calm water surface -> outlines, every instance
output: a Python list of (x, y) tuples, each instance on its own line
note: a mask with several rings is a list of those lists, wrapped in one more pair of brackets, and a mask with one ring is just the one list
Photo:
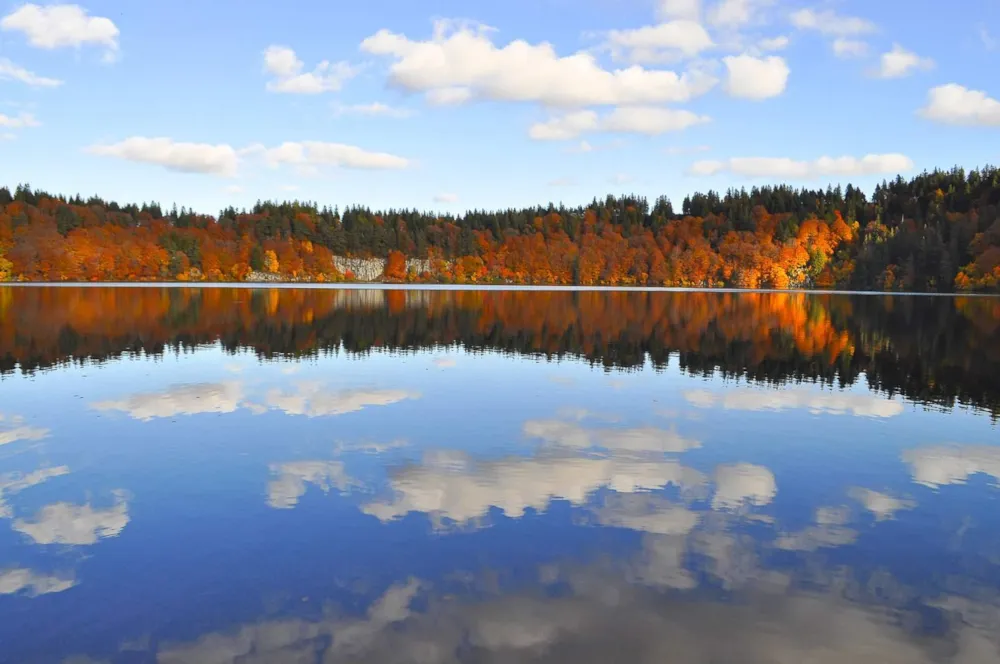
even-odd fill
[(1000, 652), (1000, 299), (783, 294), (118, 288), (0, 288), (0, 662), (247, 663), (641, 662), (698, 664), (995, 663)]

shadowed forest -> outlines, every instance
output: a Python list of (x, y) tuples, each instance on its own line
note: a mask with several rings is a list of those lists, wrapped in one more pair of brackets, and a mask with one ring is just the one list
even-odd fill
[(293, 357), (306, 358), (328, 353), (410, 352), (458, 345), (469, 351), (536, 356), (554, 360), (564, 357), (582, 358), (610, 370), (630, 370), (649, 364), (662, 370), (672, 361), (692, 375), (714, 375), (774, 385), (810, 381), (844, 388), (862, 381), (878, 392), (945, 407), (961, 404), (1000, 415), (1000, 299), (972, 297), (945, 298), (795, 293), (465, 291), (238, 288), (22, 288), (0, 287), (0, 377), (15, 371), (27, 373), (69, 363), (104, 361), (141, 353), (154, 356), (217, 343), (229, 353), (251, 351), (263, 360)]
[(652, 204), (637, 196), (612, 197), (577, 208), (554, 206), (496, 212), (472, 211), (454, 218), (407, 210), (373, 211), (364, 207), (321, 208), (314, 204), (259, 202), (250, 210), (224, 209), (215, 217), (174, 209), (165, 212), (158, 204), (122, 205), (97, 198), (61, 197), (19, 185), (14, 191), (0, 187), (0, 281), (232, 281), (263, 280), (342, 282), (359, 278), (338, 264), (338, 257), (379, 259), (380, 282), (616, 285), (765, 288), (835, 288), (889, 291), (997, 291), (1000, 285), (1000, 169), (986, 169), (939, 171), (879, 184), (871, 196), (852, 186), (813, 190), (776, 186), (686, 196), (679, 211), (663, 196)]

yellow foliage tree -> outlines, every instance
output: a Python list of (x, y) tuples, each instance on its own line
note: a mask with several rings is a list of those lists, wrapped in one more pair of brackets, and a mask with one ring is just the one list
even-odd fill
[(0, 282), (8, 281), (12, 279), (13, 275), (13, 264), (5, 257), (3, 247), (0, 245)]
[(276, 253), (272, 250), (267, 250), (264, 254), (264, 269), (268, 272), (273, 274), (279, 272), (279, 264)]

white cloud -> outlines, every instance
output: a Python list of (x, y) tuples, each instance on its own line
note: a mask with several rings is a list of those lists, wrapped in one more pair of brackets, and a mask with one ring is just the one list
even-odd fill
[(102, 509), (94, 509), (90, 504), (79, 505), (63, 502), (45, 506), (35, 516), (31, 522), (20, 518), (13, 523), (14, 530), (29, 536), (38, 544), (92, 545), (102, 538), (115, 537), (122, 531), (129, 521), (126, 502), (121, 494), (117, 494), (115, 506)]
[(761, 39), (758, 43), (758, 48), (764, 51), (775, 51), (784, 50), (789, 45), (790, 41), (789, 37), (783, 35), (772, 38)]
[(529, 137), (535, 140), (568, 140), (578, 137), (581, 133), (597, 131), (600, 123), (598, 115), (594, 110), (582, 110), (564, 114), (553, 118), (545, 122), (532, 124), (529, 129)]
[(526, 436), (541, 440), (547, 445), (556, 448), (579, 449), (604, 448), (615, 454), (655, 453), (680, 453), (700, 447), (700, 441), (680, 436), (676, 431), (651, 427), (629, 428), (586, 428), (575, 422), (554, 419), (526, 421), (522, 429)]
[(273, 166), (284, 164), (302, 167), (314, 167), (322, 165), (364, 170), (392, 170), (409, 168), (413, 163), (408, 159), (388, 153), (367, 151), (359, 147), (344, 144), (313, 141), (287, 142), (270, 149), (260, 147), (248, 148), (246, 152), (259, 152), (263, 154), (266, 161)]
[(343, 493), (357, 484), (346, 473), (344, 463), (337, 461), (300, 461), (281, 464), (271, 464), (271, 473), (277, 476), (268, 483), (267, 490), (268, 506), (278, 509), (289, 509), (297, 505), (300, 498), (305, 494), (308, 484), (313, 484), (325, 493), (334, 488)]
[(734, 158), (724, 161), (699, 161), (692, 165), (689, 174), (703, 176), (727, 172), (749, 178), (763, 178), (810, 179), (820, 177), (853, 176), (887, 174), (895, 175), (910, 170), (914, 167), (913, 162), (906, 156), (899, 154), (888, 154), (878, 155), (872, 154), (861, 158), (849, 157), (822, 157), (813, 161), (799, 161), (787, 158), (756, 157), (752, 158)]
[(701, 0), (659, 0), (656, 7), (656, 12), (658, 17), (666, 19), (684, 19), (693, 21), (698, 19), (701, 11)]
[(898, 44), (893, 44), (892, 49), (881, 56), (878, 76), (882, 78), (898, 78), (906, 76), (917, 70), (926, 70), (934, 67), (934, 62), (931, 58), (922, 57), (913, 52), (907, 50)]
[(898, 511), (913, 509), (916, 505), (915, 501), (897, 498), (887, 494), (860, 487), (853, 487), (848, 491), (848, 495), (859, 502), (870, 512), (875, 515), (876, 521), (891, 520)]
[(472, 92), (469, 88), (460, 86), (454, 86), (429, 90), (425, 96), (428, 103), (434, 106), (451, 106), (460, 105), (468, 101), (472, 98)]
[(558, 178), (548, 181), (546, 185), (554, 187), (573, 186), (577, 184), (576, 179), (569, 177), (561, 177), (563, 178)]
[(727, 28), (738, 28), (749, 23), (754, 18), (755, 4), (766, 4), (759, 1), (749, 0), (721, 0), (708, 12), (708, 21), (712, 26)]
[(50, 49), (65, 47), (79, 47), (85, 45), (101, 45), (107, 48), (111, 57), (118, 49), (119, 28), (107, 17), (89, 16), (86, 11), (78, 5), (62, 4), (43, 6), (29, 3), (21, 6), (0, 21), (0, 26), (3, 30), (21, 32), (27, 37), (29, 44), (37, 48)]
[(27, 425), (23, 417), (15, 415), (5, 415), (0, 412), (0, 445), (10, 444), (20, 440), (40, 440), (46, 438), (49, 434), (51, 430), (45, 428), (35, 427)]
[(434, 201), (440, 203), (444, 203), (448, 204), (457, 202), (459, 199), (458, 195), (454, 193), (442, 193), (434, 196)]
[(0, 58), (0, 80), (13, 80), (23, 83), (32, 87), (57, 87), (63, 85), (63, 81), (56, 79), (39, 76), (28, 70), (15, 64), (8, 59), (4, 58)]
[(422, 464), (399, 469), (391, 473), (392, 496), (363, 505), (363, 511), (387, 522), (413, 512), (427, 513), (438, 523), (444, 518), (468, 525), (485, 516), (491, 507), (496, 507), (512, 518), (520, 518), (529, 508), (543, 512), (553, 499), (562, 499), (581, 506), (596, 489), (607, 487), (619, 493), (628, 493), (659, 488), (671, 484), (685, 488), (704, 484), (701, 474), (672, 460), (653, 460), (589, 457), (566, 453), (547, 454), (536, 457), (513, 457), (479, 462), (462, 452), (450, 452), (443, 456), (428, 455)]
[(1000, 484), (1000, 447), (981, 445), (967, 445), (963, 446), (937, 446), (905, 451), (902, 455), (902, 460), (910, 466), (914, 482), (929, 487), (936, 488), (941, 486), (963, 484), (973, 475), (984, 474), (993, 477), (995, 483)]
[(871, 22), (863, 18), (837, 15), (833, 10), (816, 11), (811, 9), (801, 9), (791, 14), (791, 24), (797, 28), (805, 30), (814, 30), (830, 36), (845, 37), (872, 33), (877, 30), (876, 26)]
[(612, 184), (619, 185), (623, 185), (634, 181), (636, 179), (634, 177), (628, 174), (624, 173), (619, 173), (610, 177), (608, 181)]
[(319, 382), (301, 382), (294, 392), (285, 392), (278, 390), (269, 390), (265, 398), (266, 408), (281, 411), (289, 415), (303, 415), (309, 417), (340, 415), (359, 411), (365, 408), (375, 406), (385, 406), (409, 399), (418, 399), (421, 395), (415, 392), (391, 389), (343, 389), (335, 391), (327, 391)]
[(988, 29), (984, 24), (980, 24), (977, 28), (977, 33), (984, 48), (988, 51), (994, 51), (997, 47), (997, 40), (993, 37)]
[(612, 494), (602, 506), (593, 510), (593, 516), (598, 524), (664, 535), (682, 535), (690, 533), (700, 521), (700, 514), (680, 505), (674, 504), (661, 496), (643, 493)]
[(728, 56), (722, 59), (727, 69), (726, 92), (732, 96), (754, 100), (762, 100), (780, 95), (785, 91), (790, 73), (789, 67), (783, 58), (777, 56), (757, 57), (747, 54), (736, 56)]
[(777, 493), (775, 478), (770, 470), (762, 466), (746, 463), (739, 463), (717, 466), (714, 475), (716, 490), (712, 502), (713, 509), (732, 510), (747, 504), (761, 506), (769, 504)]
[(244, 192), (244, 188), (240, 185), (229, 185), (224, 188), (224, 192), (228, 194), (239, 194)]
[(775, 541), (775, 547), (782, 550), (791, 551), (810, 552), (825, 548), (830, 548), (848, 545), (854, 543), (858, 536), (858, 532), (842, 525), (834, 524), (819, 524), (814, 526), (810, 526), (800, 531), (780, 535)]
[(264, 71), (276, 78), (266, 84), (266, 89), (271, 92), (295, 94), (319, 94), (324, 92), (337, 91), (341, 89), (345, 81), (355, 76), (359, 70), (346, 62), (336, 62), (322, 61), (310, 72), (304, 72), (304, 63), (298, 58), (293, 50), (285, 46), (271, 45), (264, 52)]
[(839, 58), (845, 59), (850, 58), (863, 57), (867, 55), (869, 46), (866, 41), (844, 38), (836, 38), (832, 43), (832, 48), (835, 55)]
[(163, 391), (135, 394), (123, 399), (97, 402), (90, 406), (96, 410), (124, 412), (135, 419), (146, 421), (156, 418), (162, 418), (209, 413), (233, 413), (239, 408), (243, 399), (242, 385), (236, 381), (181, 385), (171, 387)]
[(66, 466), (41, 468), (26, 474), (18, 472), (0, 475), (0, 518), (8, 518), (12, 516), (12, 508), (6, 503), (6, 498), (26, 489), (42, 483), (52, 478), (68, 474), (71, 470)]
[(692, 405), (705, 408), (718, 405), (727, 410), (754, 411), (772, 410), (777, 411), (796, 408), (807, 409), (812, 413), (861, 416), (885, 418), (896, 416), (905, 412), (902, 401), (865, 394), (860, 394), (843, 391), (837, 392), (818, 391), (805, 389), (786, 389), (778, 390), (745, 388), (715, 393), (704, 390), (684, 391), (684, 398)]
[(650, 26), (625, 30), (611, 30), (608, 34), (607, 45), (615, 59), (623, 59), (635, 64), (653, 64), (672, 61), (680, 57), (694, 57), (713, 47), (714, 43), (705, 29), (697, 21), (681, 19)]
[(401, 119), (410, 117), (415, 113), (410, 109), (393, 107), (379, 102), (368, 103), (370, 104), (338, 105), (334, 106), (335, 112), (339, 115), (357, 115), (377, 117), (384, 117)]
[(437, 21), (432, 39), (425, 41), (415, 41), (384, 29), (363, 40), (361, 50), (374, 55), (389, 56), (395, 60), (390, 67), (390, 81), (406, 90), (432, 93), (446, 89), (445, 97), (453, 103), (478, 98), (506, 101), (532, 101), (554, 106), (575, 107), (590, 105), (635, 105), (686, 101), (707, 91), (714, 83), (702, 75), (692, 74), (679, 75), (673, 71), (648, 70), (638, 66), (612, 71), (601, 68), (592, 54), (581, 52), (561, 58), (549, 43), (533, 45), (519, 39), (499, 48), (490, 41), (485, 26), (459, 25), (451, 21)]
[(576, 138), (584, 133), (600, 132), (623, 133), (634, 133), (653, 136), (669, 132), (680, 131), (695, 125), (710, 122), (710, 117), (698, 115), (690, 111), (656, 107), (620, 107), (603, 116), (599, 116), (595, 111), (587, 110), (570, 112), (530, 126), (528, 135), (535, 140), (568, 140)]
[(918, 111), (924, 118), (946, 124), (970, 126), (1000, 126), (1000, 101), (988, 96), (985, 91), (973, 90), (954, 83), (932, 88), (929, 92), (927, 105)]
[(667, 147), (664, 151), (666, 154), (674, 156), (706, 152), (711, 150), (711, 147), (707, 145), (699, 145), (695, 146), (673, 146)]
[(27, 595), (32, 597), (45, 594), (62, 592), (73, 587), (77, 583), (71, 575), (50, 575), (37, 573), (30, 569), (22, 568), (15, 568), (0, 571), (0, 595), (7, 595), (16, 594), (23, 591), (27, 591)]
[(0, 114), (0, 127), (11, 128), (20, 128), (37, 127), (41, 125), (32, 114), (23, 112), (16, 116), (9, 116), (4, 114)]
[(237, 153), (230, 145), (181, 142), (176, 142), (169, 138), (130, 137), (120, 142), (109, 145), (95, 145), (87, 148), (87, 152), (98, 156), (113, 157), (129, 161), (158, 165), (176, 172), (210, 174), (224, 176), (235, 176), (239, 160)]

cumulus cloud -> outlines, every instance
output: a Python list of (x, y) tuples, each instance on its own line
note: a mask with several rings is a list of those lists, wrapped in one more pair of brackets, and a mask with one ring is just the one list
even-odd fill
[(434, 196), (434, 201), (438, 203), (442, 203), (449, 204), (453, 203), (458, 202), (459, 198), (457, 194), (453, 193), (442, 193)]
[(848, 492), (849, 496), (860, 503), (875, 516), (876, 521), (892, 520), (896, 512), (913, 509), (917, 505), (914, 501), (894, 497), (890, 495), (861, 487), (852, 487)]
[(550, 140), (557, 141), (574, 139), (585, 133), (603, 132), (620, 133), (634, 133), (653, 136), (669, 132), (680, 131), (695, 125), (709, 122), (710, 118), (685, 110), (680, 110), (658, 107), (620, 107), (603, 116), (599, 116), (595, 111), (587, 110), (570, 112), (533, 125), (529, 129), (529, 136), (535, 140)]
[(16, 116), (9, 116), (4, 114), (0, 114), (0, 127), (20, 129), (20, 128), (37, 127), (41, 125), (32, 114), (23, 112)]
[[(620, 661), (702, 664), (725, 662), (903, 664), (992, 662), (996, 657), (996, 644), (989, 627), (972, 628), (967, 620), (948, 620), (945, 634), (915, 636), (906, 616), (889, 607), (866, 605), (832, 593), (753, 590), (732, 601), (692, 593), (650, 592), (647, 587), (691, 590), (694, 581), (670, 563), (684, 553), (677, 539), (648, 537), (643, 543), (650, 563), (630, 576), (594, 565), (565, 571), (566, 591), (546, 594), (535, 589), (472, 594), (428, 592), (427, 602), (415, 602), (424, 586), (414, 579), (392, 587), (360, 618), (343, 617), (345, 610), (315, 621), (292, 618), (248, 623), (231, 630), (206, 634), (191, 643), (156, 643), (155, 661), (165, 664), (244, 661), (297, 662), (301, 661), (391, 663), (405, 660), (424, 664), (459, 661), (458, 653), (473, 652), (479, 662), (572, 662), (579, 664)], [(983, 606), (978, 613), (992, 617), (991, 607)], [(964, 609), (961, 602), (950, 601), (949, 606)], [(961, 615), (977, 613), (972, 606)]]
[(800, 161), (787, 158), (758, 157), (742, 158), (731, 158), (725, 161), (711, 160), (700, 161), (693, 164), (689, 172), (691, 175), (706, 176), (726, 172), (749, 178), (813, 179), (819, 177), (840, 177), (887, 174), (893, 175), (912, 170), (915, 164), (903, 154), (871, 154), (860, 158), (846, 156), (834, 158), (830, 157), (822, 157), (813, 161)]
[(701, 515), (681, 505), (675, 504), (661, 496), (643, 493), (613, 494), (599, 507), (592, 511), (594, 520), (601, 525), (623, 528), (655, 534), (666, 535), (684, 535), (690, 533), (699, 522)]
[(897, 78), (904, 77), (918, 70), (926, 70), (934, 67), (934, 62), (931, 58), (922, 57), (911, 51), (907, 50), (898, 44), (893, 44), (892, 49), (881, 56), (879, 69), (876, 74), (881, 78)]
[(708, 13), (707, 19), (710, 24), (716, 27), (734, 29), (745, 25), (754, 20), (758, 9), (763, 5), (770, 4), (767, 0), (720, 0)]
[(336, 62), (322, 61), (310, 72), (304, 72), (304, 64), (290, 47), (271, 45), (264, 52), (264, 72), (275, 77), (272, 81), (267, 82), (266, 89), (271, 92), (295, 94), (316, 94), (340, 90), (346, 80), (356, 76), (358, 69), (345, 62)]
[(0, 445), (10, 444), (22, 440), (40, 440), (47, 437), (50, 433), (50, 429), (31, 426), (27, 425), (23, 417), (17, 416), (6, 416), (0, 412)]
[(409, 159), (388, 153), (368, 151), (359, 147), (345, 144), (313, 141), (286, 142), (276, 147), (268, 149), (261, 146), (254, 146), (246, 150), (247, 153), (261, 153), (266, 161), (273, 166), (288, 165), (303, 167), (330, 166), (363, 170), (395, 170), (409, 168), (412, 164)]
[(791, 22), (794, 27), (804, 30), (814, 30), (826, 35), (841, 37), (846, 37), (874, 33), (878, 28), (871, 22), (863, 18), (839, 15), (831, 10), (818, 11), (806, 8), (791, 13)]
[(415, 113), (410, 109), (393, 107), (379, 102), (374, 102), (367, 104), (343, 105), (335, 105), (334, 109), (337, 115), (359, 115), (372, 117), (405, 118), (410, 117)]
[(745, 388), (721, 392), (712, 392), (705, 390), (692, 390), (684, 392), (684, 397), (689, 404), (704, 408), (719, 406), (727, 410), (756, 411), (772, 410), (777, 411), (800, 408), (816, 414), (850, 415), (885, 418), (897, 416), (904, 412), (904, 406), (902, 402), (873, 395), (847, 392), (831, 392), (802, 389), (786, 389), (778, 390)]
[(864, 57), (868, 52), (868, 46), (867, 42), (860, 40), (844, 38), (837, 38), (832, 43), (832, 48), (835, 55), (839, 58), (845, 59), (849, 58)]
[(237, 380), (218, 383), (189, 384), (173, 386), (163, 391), (142, 393), (129, 396), (123, 399), (97, 402), (92, 404), (92, 408), (102, 411), (119, 411), (139, 420), (148, 421), (155, 418), (162, 418), (209, 413), (233, 413), (239, 408), (243, 399), (243, 387)]
[[(194, 662), (302, 662), (314, 660), (319, 646), (323, 642), (323, 662), (349, 662), (378, 648), (393, 631), (393, 626), (411, 617), (411, 605), (421, 587), (417, 580), (410, 579), (405, 582), (390, 586), (383, 595), (370, 606), (366, 616), (359, 618), (344, 618), (315, 622), (293, 619), (263, 622), (245, 626), (233, 633), (210, 633), (191, 643), (166, 642), (159, 646), (155, 660), (160, 664), (190, 664)], [(399, 652), (406, 652), (412, 662), (437, 662), (436, 651), (430, 643), (413, 642)]]
[(553, 419), (546, 420), (530, 420), (523, 425), (523, 431), (526, 436), (541, 440), (548, 446), (554, 448), (581, 449), (602, 448), (614, 453), (680, 453), (700, 447), (701, 443), (696, 440), (683, 437), (675, 431), (652, 427), (630, 428), (587, 428), (576, 422)]
[(87, 11), (75, 4), (57, 4), (45, 6), (29, 3), (21, 6), (0, 20), (0, 27), (5, 31), (15, 31), (25, 35), (30, 45), (44, 49), (53, 49), (65, 47), (78, 47), (86, 45), (98, 45), (106, 47), (108, 53), (112, 55), (118, 50), (119, 28), (108, 18), (88, 15)]
[(18, 472), (0, 475), (0, 518), (9, 518), (14, 514), (6, 501), (7, 498), (24, 490), (42, 483), (52, 478), (68, 474), (71, 470), (66, 466), (40, 468), (27, 474)]
[(981, 474), (990, 476), (1000, 485), (1000, 447), (981, 445), (963, 445), (947, 446), (941, 445), (905, 451), (902, 455), (902, 460), (910, 466), (914, 482), (929, 487), (936, 488), (946, 485), (964, 484), (972, 475)]
[(0, 80), (11, 80), (23, 83), (32, 87), (46, 88), (57, 87), (63, 85), (62, 80), (40, 76), (26, 69), (15, 64), (8, 59), (4, 58), (0, 58)]
[(72, 575), (55, 575), (41, 574), (27, 568), (14, 568), (0, 571), (0, 595), (10, 595), (23, 592), (32, 597), (40, 595), (61, 592), (71, 588), (77, 583)]
[(831, 508), (827, 507), (817, 509), (815, 518), (816, 524), (799, 531), (780, 535), (775, 541), (775, 547), (782, 550), (792, 551), (811, 552), (823, 548), (830, 548), (848, 545), (854, 543), (858, 536), (858, 532), (845, 526), (847, 519), (847, 512), (839, 508)]
[(789, 45), (790, 41), (789, 37), (783, 35), (772, 38), (761, 39), (758, 43), (758, 48), (764, 51), (775, 51), (784, 50)]
[(756, 57), (749, 54), (744, 54), (737, 56), (728, 56), (722, 59), (728, 73), (725, 85), (726, 92), (732, 96), (754, 100), (761, 100), (777, 96), (785, 92), (790, 72), (789, 67), (783, 58), (776, 56)]
[(714, 43), (706, 30), (696, 21), (685, 19), (679, 19), (651, 26), (625, 30), (612, 30), (608, 33), (607, 44), (613, 58), (628, 61), (635, 64), (654, 64), (674, 61), (681, 57), (694, 57), (713, 47)]
[(712, 500), (712, 509), (727, 510), (735, 510), (745, 505), (762, 506), (769, 504), (777, 493), (775, 478), (770, 470), (762, 466), (746, 463), (739, 463), (718, 466), (714, 473), (715, 493)]
[(678, 74), (672, 71), (650, 70), (637, 66), (611, 71), (603, 69), (592, 54), (581, 52), (568, 56), (559, 56), (550, 43), (533, 45), (519, 39), (499, 48), (489, 39), (489, 28), (445, 20), (436, 22), (431, 40), (419, 41), (383, 29), (362, 41), (361, 49), (370, 54), (393, 58), (389, 71), (391, 83), (413, 92), (435, 93), (440, 90), (452, 104), (477, 99), (533, 102), (566, 107), (596, 105), (639, 105), (686, 101), (709, 90), (715, 82), (699, 74)]
[(239, 159), (236, 151), (230, 145), (182, 142), (176, 142), (170, 138), (162, 137), (150, 138), (138, 136), (128, 138), (120, 142), (108, 145), (95, 145), (86, 149), (89, 153), (100, 156), (117, 158), (123, 160), (157, 165), (176, 172), (210, 174), (224, 176), (235, 176)]
[(332, 391), (326, 388), (322, 383), (305, 381), (298, 384), (295, 390), (290, 392), (274, 389), (268, 391), (265, 398), (265, 405), (259, 408), (277, 410), (289, 415), (316, 417), (340, 415), (359, 411), (365, 408), (377, 406), (386, 406), (409, 399), (418, 399), (421, 395), (417, 392), (394, 389), (343, 389)]
[(701, 0), (658, 0), (656, 7), (656, 13), (659, 18), (668, 19), (676, 19), (697, 20), (701, 12)]
[(469, 88), (460, 86), (454, 86), (450, 87), (438, 88), (427, 91), (425, 97), (428, 103), (434, 106), (455, 106), (463, 104), (472, 98), (472, 92)]
[(356, 484), (347, 474), (343, 463), (338, 461), (301, 461), (281, 464), (272, 464), (270, 468), (272, 474), (276, 476), (267, 485), (267, 501), (269, 506), (279, 509), (293, 508), (307, 489), (307, 485), (312, 484), (327, 494), (332, 488), (344, 493)]
[(474, 523), (487, 514), (491, 507), (497, 508), (512, 518), (520, 518), (529, 508), (543, 512), (553, 499), (562, 499), (581, 506), (598, 488), (607, 487), (619, 493), (630, 493), (673, 485), (689, 489), (704, 486), (705, 478), (698, 472), (666, 459), (647, 460), (622, 457), (590, 457), (567, 451), (557, 451), (533, 457), (512, 457), (479, 461), (460, 451), (426, 455), (422, 463), (397, 469), (390, 473), (391, 497), (369, 502), (362, 510), (386, 522), (413, 512), (428, 513), (437, 524), (447, 519), (466, 525)]
[(969, 89), (953, 83), (932, 88), (929, 92), (927, 105), (918, 111), (924, 118), (945, 124), (971, 126), (1000, 126), (1000, 101), (991, 97), (984, 91)]
[(96, 509), (89, 504), (79, 505), (63, 502), (47, 505), (38, 512), (32, 520), (18, 519), (13, 523), (13, 529), (28, 536), (37, 544), (93, 545), (101, 538), (115, 537), (122, 531), (129, 521), (126, 502), (122, 493), (117, 493), (116, 502), (112, 507)]

